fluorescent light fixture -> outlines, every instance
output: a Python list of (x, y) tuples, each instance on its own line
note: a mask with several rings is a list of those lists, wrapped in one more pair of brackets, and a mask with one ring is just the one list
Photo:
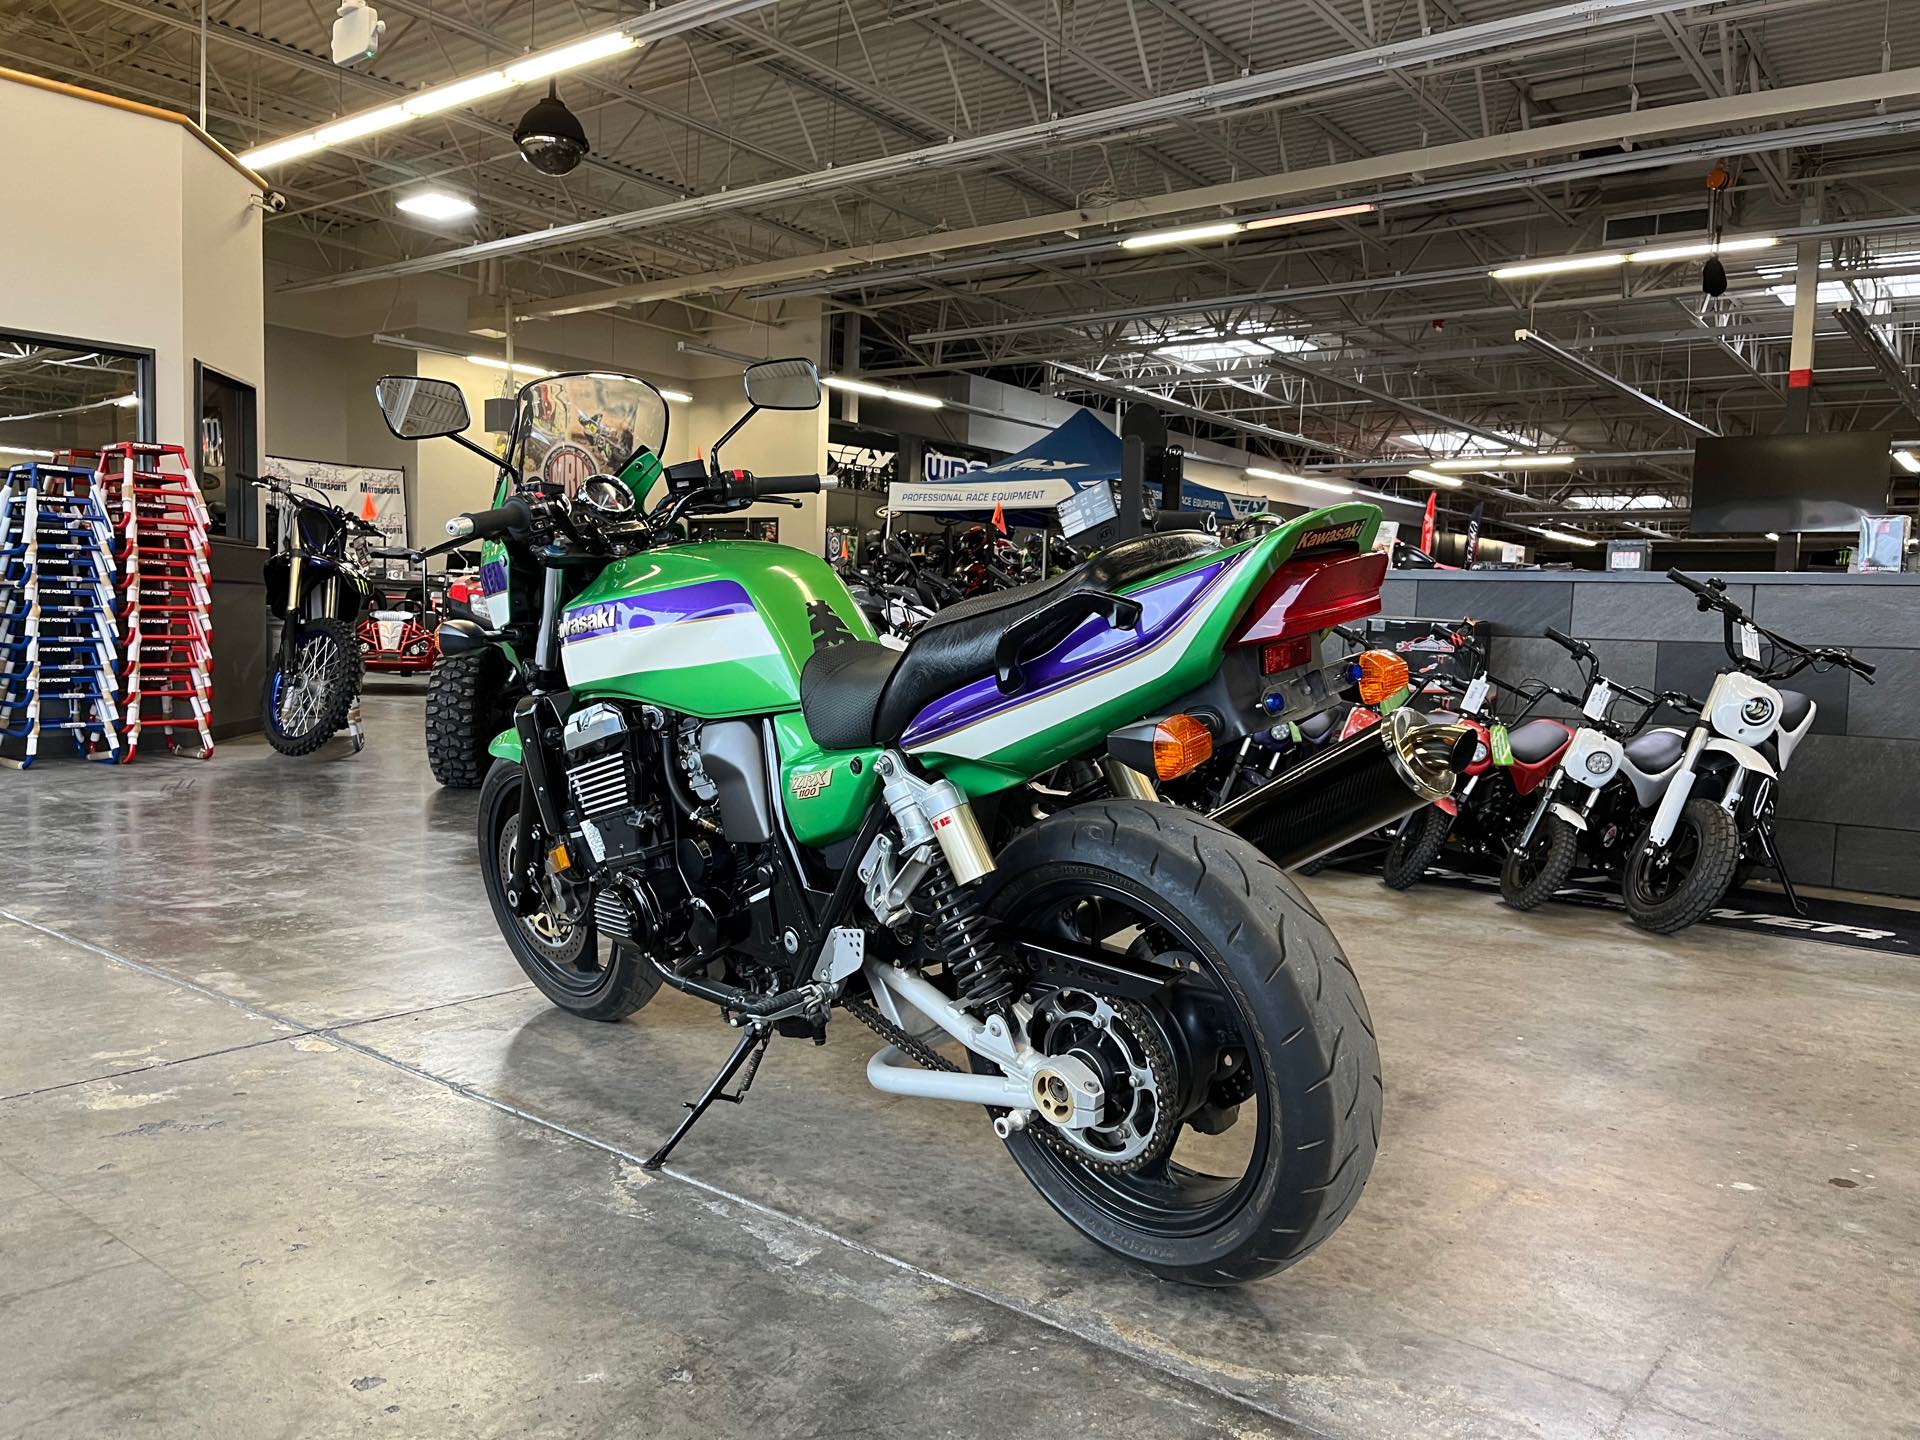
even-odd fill
[(470, 199), (447, 192), (429, 190), (399, 199), (396, 203), (398, 210), (432, 221), (449, 221), (473, 215), (476, 207)]
[(1780, 533), (1770, 531), (1764, 533), (1764, 538), (1770, 541), (1778, 542), (1781, 538)]
[(20, 456), (41, 459), (53, 459), (55, 451), (0, 445), (0, 454)]
[(1777, 246), (1779, 242), (1776, 237), (1747, 237), (1721, 241), (1717, 243), (1711, 241), (1635, 251), (1628, 255), (1629, 262), (1636, 264), (1660, 263), (1767, 249)]
[(1489, 270), (1489, 277), (1495, 280), (1512, 280), (1567, 273), (1615, 268), (1624, 264), (1627, 258), (1625, 254), (1615, 252), (1540, 261), (1524, 262)]
[(1408, 477), (1431, 484), (1452, 488), (1461, 488), (1465, 483), (1461, 478), (1440, 473), (1434, 470), (1423, 468), (1415, 468), (1408, 471)]
[(1119, 242), (1121, 248), (1131, 251), (1182, 245), (1203, 241), (1228, 238), (1247, 228), (1239, 221), (1220, 222), (1166, 230), (1142, 232), (1127, 236)]
[(678, 390), (662, 388), (659, 392), (663, 398), (671, 403), (692, 403), (693, 397), (689, 394)]
[(1587, 548), (1595, 548), (1599, 542), (1583, 536), (1541, 527), (1524, 527), (1546, 538)]
[(940, 398), (896, 390), (870, 382), (837, 376), (823, 377), (823, 384), (830, 388), (892, 401), (930, 410), (943, 408), (944, 403)]
[(467, 363), (481, 367), (539, 378), (550, 376), (555, 372), (539, 366), (478, 355), (469, 355), (464, 357)]
[(638, 42), (622, 31), (611, 31), (582, 40), (555, 50), (541, 53), (505, 67), (505, 77), (515, 85), (546, 79), (562, 72), (599, 61), (635, 48)]
[(1893, 458), (1900, 467), (1909, 474), (1920, 474), (1920, 457), (1916, 457), (1913, 451), (1904, 449), (1897, 449), (1892, 452)]
[(1273, 353), (1259, 342), (1249, 339), (1215, 339), (1161, 346), (1154, 351), (1157, 355), (1189, 362), (1212, 361), (1260, 356)]
[(1247, 476), (1316, 489), (1339, 495), (1350, 495), (1354, 493), (1352, 486), (1324, 481), (1289, 473), (1258, 467), (1249, 467), (1244, 471)]
[(119, 397), (115, 397), (112, 403), (121, 408), (137, 408), (142, 404), (139, 395), (130, 393)]
[(642, 42), (622, 29), (598, 34), (498, 67), (423, 90), (399, 102), (350, 115), (329, 124), (248, 150), (238, 157), (244, 165), (260, 170), (431, 116), (635, 49)]
[(1253, 220), (1245, 222), (1243, 228), (1249, 231), (1306, 224), (1359, 215), (1373, 213), (1377, 207), (1370, 203), (1355, 203), (1344, 205)]
[(1437, 471), (1468, 472), (1491, 470), (1561, 468), (1572, 466), (1576, 460), (1576, 456), (1561, 454), (1501, 454), (1470, 459), (1452, 458), (1433, 461), (1431, 468)]

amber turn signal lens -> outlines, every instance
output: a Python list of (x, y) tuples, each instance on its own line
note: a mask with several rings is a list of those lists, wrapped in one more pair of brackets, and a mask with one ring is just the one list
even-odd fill
[(1378, 650), (1363, 651), (1357, 658), (1359, 699), (1366, 705), (1378, 705), (1409, 686), (1409, 671), (1405, 659), (1391, 652)]
[(1200, 722), (1189, 715), (1177, 714), (1160, 721), (1154, 728), (1152, 744), (1155, 773), (1160, 780), (1170, 780), (1189, 772), (1207, 761), (1214, 751), (1211, 732)]
[(563, 873), (571, 868), (572, 864), (569, 850), (564, 843), (556, 843), (547, 854), (551, 873)]

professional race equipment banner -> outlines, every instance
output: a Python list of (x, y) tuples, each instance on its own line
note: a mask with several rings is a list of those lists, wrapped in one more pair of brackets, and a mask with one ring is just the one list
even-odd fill
[(403, 547), (409, 545), (404, 470), (358, 466), (285, 457), (267, 456), (264, 471), (270, 477), (315, 488), (326, 495), (329, 500), (355, 516), (380, 526), (386, 545)]

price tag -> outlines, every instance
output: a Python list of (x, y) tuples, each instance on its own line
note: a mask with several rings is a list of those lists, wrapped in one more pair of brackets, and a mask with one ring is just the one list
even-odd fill
[(1736, 626), (1740, 654), (1746, 659), (1756, 663), (1760, 662), (1760, 639), (1757, 631), (1750, 623), (1742, 622)]
[(1583, 713), (1589, 718), (1596, 720), (1604, 719), (1614, 694), (1606, 681), (1596, 681), (1590, 690), (1583, 705)]
[(1511, 766), (1514, 760), (1507, 729), (1504, 725), (1495, 723), (1489, 730), (1489, 739), (1493, 762), (1501, 766)]
[(1475, 677), (1468, 687), (1463, 698), (1462, 706), (1464, 713), (1477, 715), (1483, 712), (1490, 688), (1487, 676), (1483, 674)]

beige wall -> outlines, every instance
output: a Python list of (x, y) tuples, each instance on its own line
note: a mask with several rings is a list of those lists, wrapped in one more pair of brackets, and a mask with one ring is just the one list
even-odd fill
[(59, 143), (15, 143), (8, 146), (4, 177), (9, 211), (0, 248), (0, 327), (155, 351), (155, 436), (163, 443), (189, 444), (197, 433), (191, 390), (195, 359), (257, 389), (265, 406), (260, 218), (249, 183), (178, 125), (0, 79), (0, 133), (15, 137), (59, 136)]

